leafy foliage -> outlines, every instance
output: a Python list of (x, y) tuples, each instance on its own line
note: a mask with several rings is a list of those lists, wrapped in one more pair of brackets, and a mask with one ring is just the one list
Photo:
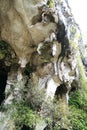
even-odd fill
[(55, 0), (48, 0), (47, 4), (49, 8), (53, 8), (55, 5)]
[[(29, 87), (34, 87), (28, 84), (30, 86), (26, 86), (25, 83), (25, 79), (20, 81), (14, 82), (14, 85), (13, 83), (11, 91), (10, 95), (11, 94), (13, 93), (14, 97), (11, 100), (11, 104), (6, 104), (2, 106), (1, 110), (6, 113), (6, 117), (2, 119), (3, 121), (2, 120), (3, 124), (5, 120), (9, 118), (9, 122), (10, 122), (12, 122), (14, 124), (15, 128), (14, 130), (21, 130), (21, 128), (25, 125), (29, 127), (30, 128), (34, 128), (36, 124), (36, 121), (37, 123), (39, 119), (40, 120), (39, 114), (38, 116), (35, 109), (32, 109), (31, 105), (28, 100), (27, 97), (27, 92), (29, 89)], [(9, 130), (8, 129), (10, 130), (10, 126), (11, 124), (9, 123), (8, 126), (9, 127), (5, 130)]]
[(87, 119), (86, 121), (87, 117), (87, 96), (85, 97), (84, 98), (84, 94), (87, 95), (86, 93), (80, 90), (81, 91), (77, 91), (71, 94), (69, 102), (71, 114), (71, 122), (73, 129), (74, 130), (87, 130)]
[(71, 107), (72, 112), (71, 115), (71, 122), (73, 130), (87, 130), (87, 113), (85, 111), (75, 107), (74, 105), (73, 107)]
[(14, 120), (15, 124), (17, 130), (21, 130), (21, 129), (23, 126), (25, 124), (30, 127), (33, 128), (35, 126), (36, 120), (36, 116), (34, 112), (29, 106), (28, 104), (23, 101), (22, 102), (16, 103), (12, 106), (13, 110), (13, 112), (11, 114), (11, 118)]
[[(42, 90), (40, 94), (39, 90), (36, 85), (33, 84), (32, 81), (29, 80), (28, 84), (27, 82), (27, 86), (26, 84), (25, 86), (26, 82), (25, 78), (24, 80), (18, 82), (14, 84), (13, 88), (15, 89), (13, 90), (14, 92), (16, 87), (17, 88), (17, 92), (15, 93), (18, 95), (15, 95), (13, 100), (12, 107), (11, 118), (13, 118), (14, 122), (15, 122), (16, 130), (22, 130), (20, 129), (24, 126), (23, 125), (29, 126), (30, 128), (34, 128), (36, 124), (39, 120), (41, 120), (39, 116), (40, 115), (37, 115), (38, 108), (42, 102), (43, 100), (43, 94)], [(20, 98), (18, 101), (18, 97)]]

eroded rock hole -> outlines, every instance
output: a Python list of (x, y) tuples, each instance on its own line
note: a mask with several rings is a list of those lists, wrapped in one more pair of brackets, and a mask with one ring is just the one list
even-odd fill
[(55, 94), (56, 98), (58, 99), (62, 98), (61, 99), (65, 96), (67, 92), (67, 88), (65, 84), (61, 84), (61, 85), (57, 87)]

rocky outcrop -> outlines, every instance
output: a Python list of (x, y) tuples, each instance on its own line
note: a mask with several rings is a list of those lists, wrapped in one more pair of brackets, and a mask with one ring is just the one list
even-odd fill
[[(60, 128), (72, 129), (67, 125), (69, 124), (64, 124), (64, 120), (67, 120), (64, 116), (68, 108), (68, 103), (69, 93), (73, 87), (72, 83), (78, 81), (79, 74), (78, 67), (78, 57), (80, 57), (79, 49), (79, 45), (82, 41), (81, 42), (81, 37), (80, 30), (78, 26), (75, 22), (69, 6), (67, 2), (63, 0), (58, 1), (54, 0), (51, 1), (47, 0), (17, 0), (0, 0), (0, 36), (1, 40), (0, 45), (4, 46), (4, 42), (8, 42), (7, 43), (9, 49), (5, 49), (6, 51), (11, 50), (13, 51), (9, 51), (10, 58), (7, 55), (3, 56), (5, 52), (0, 49), (0, 60), (3, 60), (4, 66), (10, 68), (8, 72), (6, 89), (6, 93), (8, 93), (4, 102), (4, 106), (11, 104), (16, 96), (17, 101), (22, 99), (23, 93), (20, 92), (21, 86), (26, 86), (31, 79), (33, 86), (37, 88), (39, 93), (35, 97), (30, 96), (34, 93), (34, 89), (28, 88), (27, 89), (26, 99), (30, 102), (37, 103), (33, 99), (39, 98), (38, 96), (44, 89), (44, 93), (41, 102), (38, 103), (38, 105), (35, 105), (37, 113), (43, 118), (42, 122), (36, 124), (35, 129), (42, 130), (47, 127), (47, 123), (45, 122), (45, 118), (50, 117), (54, 122), (55, 125), (57, 121)], [(49, 115), (49, 111), (51, 111), (48, 106), (55, 106), (54, 99), (58, 101), (59, 110), (61, 114), (59, 120), (53, 119), (52, 115)], [(14, 82), (20, 83), (20, 85), (16, 85), (12, 90), (12, 84), (14, 87)], [(5, 126), (1, 127), (1, 130), (5, 130)], [(0, 70), (0, 76), (2, 73)], [(39, 110), (37, 109), (39, 104)], [(76, 86), (76, 90), (77, 88), (79, 86)], [(12, 130), (15, 128), (10, 128)], [(43, 124), (43, 126), (39, 125)], [(53, 110), (55, 109), (52, 107)], [(25, 78), (25, 82), (22, 81), (24, 81)]]

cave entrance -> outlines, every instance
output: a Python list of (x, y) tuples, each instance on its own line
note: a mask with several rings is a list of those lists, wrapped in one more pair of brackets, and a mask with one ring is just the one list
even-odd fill
[(61, 98), (62, 99), (65, 94), (66, 96), (67, 90), (67, 88), (65, 84), (61, 84), (61, 85), (57, 87), (55, 94), (56, 98), (60, 99)]
[(4, 61), (0, 61), (0, 106), (5, 98), (5, 89), (7, 80), (8, 70), (9, 72), (9, 67), (5, 66), (3, 62)]
[(33, 130), (35, 129), (28, 127), (30, 126), (23, 125), (22, 129), (20, 130)]

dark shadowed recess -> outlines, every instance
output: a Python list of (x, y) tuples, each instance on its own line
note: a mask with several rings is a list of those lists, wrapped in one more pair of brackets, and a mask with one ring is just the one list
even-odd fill
[(62, 45), (62, 50), (60, 55), (59, 56), (59, 57), (63, 56), (63, 57), (68, 53), (66, 52), (70, 50), (69, 41), (67, 37), (67, 31), (66, 31), (64, 23), (59, 19), (58, 26), (57, 39), (59, 43), (60, 41), (61, 47)]
[(22, 129), (20, 130), (33, 130), (35, 129), (28, 127), (30, 126), (23, 125)]
[(57, 87), (55, 94), (56, 98), (62, 98), (63, 95), (67, 93), (67, 88), (65, 84), (61, 84), (61, 85)]
[(84, 65), (86, 77), (87, 75), (87, 58), (82, 58), (83, 65)]
[(68, 129), (62, 128), (59, 130), (66, 130)]
[(43, 129), (46, 130), (50, 130), (50, 127), (48, 125)]
[(70, 95), (73, 91), (74, 92), (79, 89), (81, 89), (77, 80), (73, 80), (73, 82), (71, 84), (71, 89), (69, 93)]
[(7, 80), (7, 76), (10, 68), (5, 66), (4, 62), (2, 61), (0, 61), (0, 106), (1, 104), (5, 98), (5, 89)]
[[(11, 45), (6, 42), (2, 40), (0, 42), (0, 51), (2, 55), (0, 56), (2, 56), (0, 60), (0, 106), (5, 98), (5, 90), (7, 79), (8, 73), (10, 70), (12, 62), (13, 60), (13, 63), (16, 62), (15, 58), (16, 60), (16, 55), (14, 50), (12, 50), (14, 49), (10, 46)], [(11, 57), (14, 56), (13, 58)]]

